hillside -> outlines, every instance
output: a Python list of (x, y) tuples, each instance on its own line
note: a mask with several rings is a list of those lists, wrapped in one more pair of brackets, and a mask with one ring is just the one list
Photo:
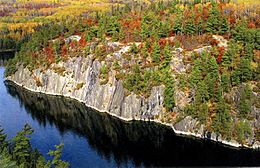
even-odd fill
[(260, 110), (259, 98), (260, 82), (259, 53), (260, 45), (259, 30), (260, 26), (259, 3), (255, 9), (233, 3), (211, 2), (204, 3), (188, 4), (167, 1), (155, 3), (148, 5), (117, 7), (110, 10), (85, 17), (78, 17), (78, 21), (73, 21), (73, 25), (60, 22), (46, 25), (34, 33), (29, 42), (21, 44), (21, 49), (7, 66), (6, 75), (9, 79), (34, 91), (69, 96), (77, 99), (94, 108), (127, 120), (137, 119), (148, 120), (154, 120), (171, 126), (178, 132), (189, 134), (227, 143), (238, 146), (237, 144), (258, 147), (260, 128), (259, 122)]

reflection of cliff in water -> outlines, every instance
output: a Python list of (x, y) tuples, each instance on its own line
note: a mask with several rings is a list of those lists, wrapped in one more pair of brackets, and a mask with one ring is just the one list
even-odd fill
[(8, 59), (9, 59), (14, 57), (14, 53), (12, 52), (0, 52), (0, 67), (3, 66), (4, 66)]
[(125, 122), (110, 116), (104, 113), (100, 113), (88, 108), (83, 104), (70, 99), (53, 96), (48, 96), (43, 94), (33, 93), (7, 82), (8, 93), (17, 98), (25, 107), (32, 117), (37, 120), (42, 125), (46, 125), (46, 123), (55, 124), (61, 133), (65, 131), (72, 131), (76, 134), (87, 138), (89, 145), (101, 155), (107, 158), (115, 158), (116, 162), (121, 165), (129, 160), (133, 160), (136, 166), (140, 165), (149, 166), (172, 166), (203, 165), (230, 165), (241, 166), (243, 165), (260, 166), (260, 152), (245, 150), (238, 150), (225, 147), (216, 143), (210, 142), (206, 140), (198, 140), (176, 136), (171, 129), (155, 123), (147, 122)]

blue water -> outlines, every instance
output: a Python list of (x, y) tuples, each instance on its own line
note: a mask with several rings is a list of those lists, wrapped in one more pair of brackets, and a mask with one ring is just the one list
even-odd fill
[(66, 98), (45, 95), (33, 93), (15, 85), (9, 82), (4, 82), (4, 68), (0, 66), (0, 125), (4, 128), (9, 138), (13, 137), (17, 131), (21, 130), (26, 122), (35, 129), (31, 139), (32, 146), (36, 148), (49, 159), (47, 154), (49, 150), (54, 149), (54, 145), (64, 142), (63, 160), (70, 162), (72, 168), (115, 167), (140, 167), (163, 166), (260, 166), (260, 151), (247, 150), (243, 149), (237, 150), (206, 140), (199, 140), (191, 138), (176, 136), (171, 129), (154, 123), (144, 122), (124, 122), (108, 115), (93, 110), (76, 101)]
[[(9, 138), (13, 137), (18, 131), (22, 129), (25, 123), (30, 124), (34, 130), (31, 140), (32, 146), (36, 147), (43, 154), (47, 154), (49, 150), (54, 149), (54, 145), (56, 145), (62, 142), (65, 145), (63, 153), (63, 159), (69, 161), (72, 168), (89, 167), (115, 167), (116, 165), (115, 161), (111, 157), (109, 160), (101, 156), (94, 150), (90, 147), (86, 138), (80, 136), (69, 130), (62, 133), (58, 130), (56, 126), (51, 124), (47, 121), (46, 125), (40, 125), (36, 119), (32, 118), (30, 114), (26, 110), (23, 104), (9, 94), (8, 93), (3, 81), (4, 68), (0, 66), (0, 124), (5, 130)], [(133, 167), (133, 165), (130, 161), (127, 165), (129, 167)], [(48, 157), (47, 155), (44, 156)]]

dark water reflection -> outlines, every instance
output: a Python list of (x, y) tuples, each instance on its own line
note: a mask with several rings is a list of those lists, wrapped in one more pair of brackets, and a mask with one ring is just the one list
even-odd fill
[(0, 52), (0, 67), (3, 66), (4, 66), (8, 59), (9, 59), (14, 57), (14, 53), (12, 52)]
[[(68, 132), (87, 141), (87, 145), (77, 146), (77, 141), (71, 142), (71, 150), (64, 153), (65, 156), (70, 154), (81, 148), (83, 149), (88, 146), (89, 150), (98, 152), (96, 156), (88, 155), (82, 155), (72, 156), (66, 159), (72, 162), (72, 166), (77, 167), (128, 167), (143, 166), (147, 167), (156, 166), (243, 166), (260, 166), (260, 152), (248, 150), (238, 150), (225, 147), (216, 143), (213, 143), (206, 140), (200, 141), (195, 139), (176, 136), (170, 128), (162, 126), (158, 124), (149, 122), (126, 122), (119, 120), (104, 113), (100, 113), (88, 108), (83, 104), (70, 99), (53, 96), (48, 96), (43, 94), (33, 93), (16, 86), (8, 81), (6, 85), (9, 94), (16, 98), (20, 103), (20, 105), (25, 107), (26, 111), (33, 120), (37, 122), (40, 126), (45, 128), (53, 124), (61, 135)], [(96, 160), (92, 157), (100, 157), (107, 161), (100, 165), (93, 163), (87, 165), (87, 160)]]

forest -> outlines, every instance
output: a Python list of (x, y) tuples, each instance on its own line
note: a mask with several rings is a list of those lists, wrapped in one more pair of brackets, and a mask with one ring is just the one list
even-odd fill
[(51, 160), (46, 161), (46, 160), (43, 156), (37, 149), (33, 149), (31, 144), (30, 141), (30, 136), (33, 132), (34, 131), (29, 124), (25, 124), (22, 130), (18, 132), (17, 133), (11, 140), (7, 140), (7, 134), (4, 133), (4, 129), (0, 126), (0, 167), (5, 168), (49, 168), (54, 167), (61, 168), (65, 168), (69, 167), (69, 163), (62, 160), (61, 159), (62, 154), (63, 144), (57, 145), (55, 146), (55, 150), (51, 150), (47, 153), (54, 158)]
[[(40, 3), (36, 2), (24, 3), (20, 2), (16, 5), (3, 3), (14, 7), (0, 11), (1, 38), (0, 49), (14, 49), (18, 50), (14, 59), (9, 61), (5, 75), (8, 76), (16, 72), (19, 64), (32, 70), (42, 67), (48, 68), (51, 64), (67, 60), (71, 57), (94, 55), (94, 59), (105, 62), (100, 71), (100, 78), (103, 84), (107, 84), (110, 71), (117, 71), (116, 80), (123, 80), (123, 85), (127, 92), (148, 98), (153, 87), (164, 85), (164, 106), (166, 110), (165, 116), (170, 117), (176, 115), (180, 117), (189, 116), (196, 118), (209, 129), (228, 139), (235, 137), (238, 142), (244, 143), (246, 137), (252, 136), (253, 132), (250, 125), (252, 106), (260, 108), (260, 97), (254, 95), (260, 91), (260, 5), (251, 1), (208, 1), (204, 0), (184, 1), (177, 0), (152, 2), (138, 1), (125, 2), (121, 1), (73, 1), (68, 5), (69, 1), (56, 1), (49, 3)], [(177, 89), (187, 93), (194, 93), (194, 100), (182, 110), (181, 115), (175, 112), (176, 102), (174, 96)], [(130, 61), (124, 64), (115, 58), (111, 58), (107, 56), (115, 51), (107, 44), (112, 41), (131, 46), (129, 51), (122, 56)], [(182, 48), (184, 55), (184, 64), (191, 66), (184, 72), (178, 73), (171, 65), (173, 51)], [(227, 97), (234, 88), (241, 88), (241, 99), (237, 102), (231, 102)], [(72, 35), (81, 36), (80, 41), (72, 40), (67, 43), (66, 39)], [(222, 37), (227, 41), (227, 45), (223, 45), (212, 36)], [(211, 46), (208, 50), (198, 53), (193, 51), (204, 46)], [(86, 3), (90, 3), (95, 6), (90, 8)], [(260, 131), (255, 130), (260, 136)], [(61, 74), (64, 70), (58, 70)]]

